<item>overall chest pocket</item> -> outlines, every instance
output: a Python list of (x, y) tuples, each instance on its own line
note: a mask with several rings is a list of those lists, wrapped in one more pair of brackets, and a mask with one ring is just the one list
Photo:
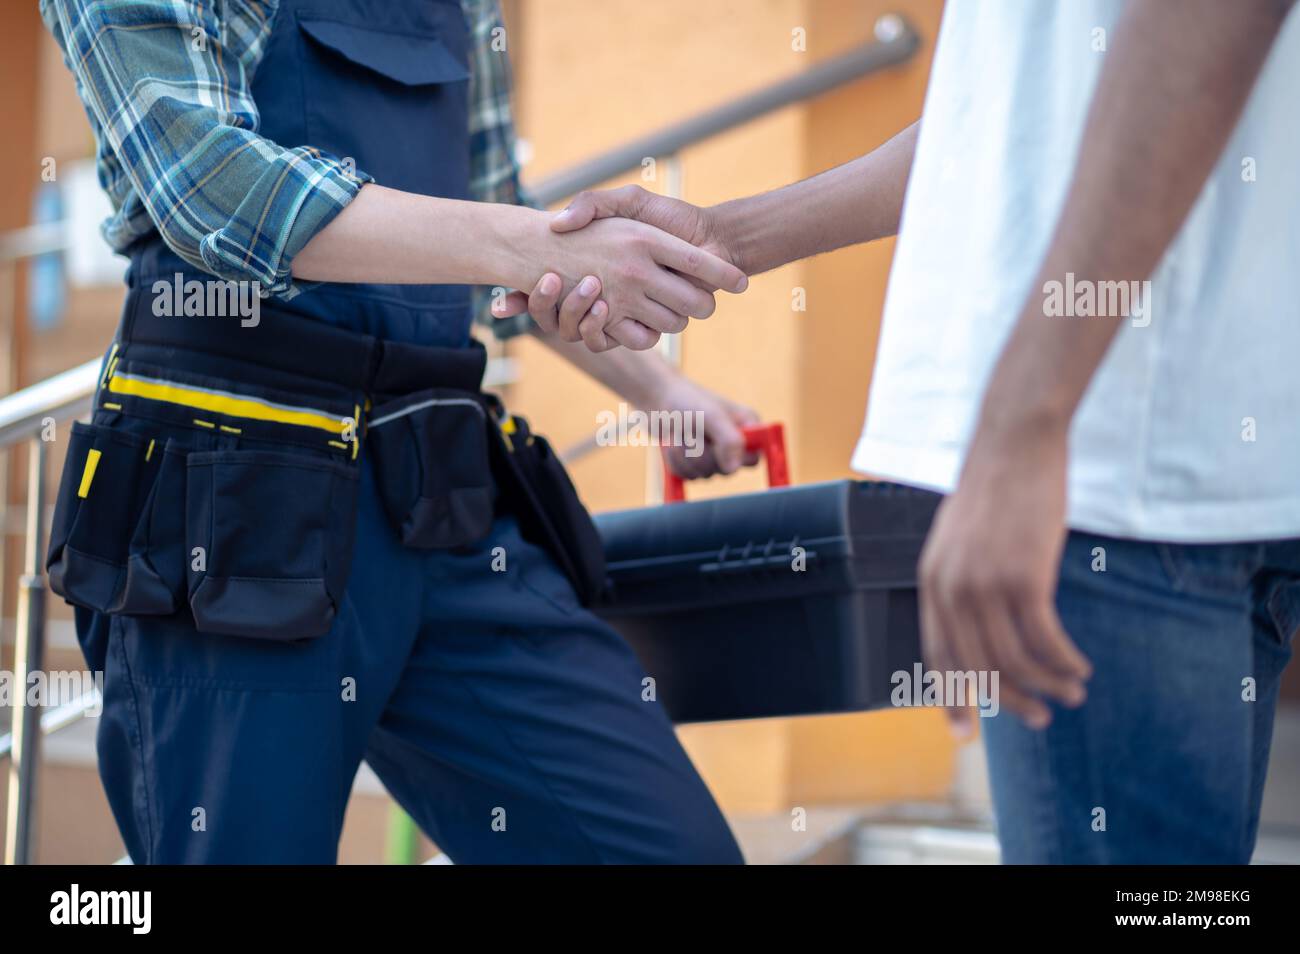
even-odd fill
[(467, 142), (469, 70), (453, 50), (459, 47), (436, 26), (410, 30), (348, 23), (305, 12), (298, 13), (298, 26), (302, 36), (306, 130), (311, 144), (344, 159), (351, 157), (359, 168), (387, 187), (426, 194), (450, 194), (447, 184), (467, 181), (468, 150), (456, 147)]

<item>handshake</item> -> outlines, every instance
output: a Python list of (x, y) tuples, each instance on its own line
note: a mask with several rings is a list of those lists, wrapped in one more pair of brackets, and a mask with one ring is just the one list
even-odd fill
[(569, 342), (584, 342), (589, 350), (597, 353), (621, 346), (640, 351), (653, 347), (662, 335), (683, 332), (691, 318), (708, 318), (716, 308), (715, 291), (741, 293), (749, 282), (736, 249), (727, 241), (710, 211), (630, 185), (612, 190), (582, 193), (549, 221), (554, 240), (546, 253), (555, 257), (529, 294), (515, 291), (493, 302), (492, 314), (502, 319), (527, 311), (542, 330)]

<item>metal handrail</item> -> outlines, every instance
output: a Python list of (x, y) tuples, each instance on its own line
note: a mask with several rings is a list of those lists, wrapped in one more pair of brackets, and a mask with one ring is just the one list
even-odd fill
[(882, 16), (874, 26), (875, 40), (857, 47), (846, 53), (813, 66), (808, 70), (624, 144), (545, 179), (530, 190), (538, 201), (547, 205), (637, 168), (648, 157), (669, 155), (769, 113), (814, 97), (884, 68), (901, 63), (909, 59), (919, 46), (919, 36), (904, 17), (894, 14)]
[[(72, 725), (85, 718), (91, 710), (97, 710), (102, 704), (102, 699), (99, 691), (96, 687), (83, 693), (76, 698), (45, 710), (40, 717), (40, 730), (43, 735), (47, 735)], [(0, 735), (0, 758), (7, 756), (14, 745), (13, 732)]]
[[(919, 36), (903, 16), (889, 13), (875, 23), (875, 40), (791, 77), (613, 149), (545, 179), (529, 191), (542, 204), (547, 206), (640, 167), (646, 157), (671, 156), (687, 147), (782, 108), (793, 105), (909, 59), (919, 46)], [(29, 462), (25, 570), (20, 580), (14, 674), (25, 687), (27, 672), (40, 669), (45, 644), (44, 633), (43, 525), (46, 447), (40, 436), (45, 423), (82, 415), (90, 409), (102, 364), (97, 358), (0, 399), (0, 454), (23, 439), (29, 441)], [(26, 692), (19, 692), (11, 732), (0, 738), (0, 757), (10, 756), (6, 863), (30, 862), (35, 773), (41, 735), (75, 723), (93, 707), (92, 693), (41, 715), (39, 706), (26, 706)], [(0, 236), (0, 265), (67, 248), (67, 236), (60, 222), (16, 230)], [(499, 384), (510, 374), (504, 364), (487, 374)]]
[(97, 358), (0, 399), (0, 448), (5, 448), (21, 440), (36, 437), (47, 419), (58, 421), (80, 416), (89, 410), (102, 362), (102, 358)]

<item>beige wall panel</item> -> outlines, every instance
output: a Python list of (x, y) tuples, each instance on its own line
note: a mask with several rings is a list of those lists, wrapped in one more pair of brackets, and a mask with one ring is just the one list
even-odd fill
[(787, 793), (791, 804), (854, 802), (885, 802), (920, 799), (944, 799), (950, 792), (954, 778), (954, 747), (942, 713), (936, 710), (904, 710), (789, 720)]
[(751, 721), (684, 726), (679, 729), (679, 737), (719, 804), (727, 813), (758, 814), (784, 810), (789, 802), (790, 759), (793, 755), (788, 728), (789, 720), (755, 720)]
[(520, 3), (520, 27), (511, 35), (524, 34), (510, 49), (519, 69), (520, 129), (535, 145), (536, 157), (528, 173), (538, 176), (581, 160), (598, 151), (730, 99), (802, 68), (800, 58), (790, 50), (789, 31), (799, 18), (800, 4), (794, 0), (674, 0), (646, 4), (643, 0), (526, 0)]

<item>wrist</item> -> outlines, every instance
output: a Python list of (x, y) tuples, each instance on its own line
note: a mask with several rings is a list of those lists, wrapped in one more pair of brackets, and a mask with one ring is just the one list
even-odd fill
[(990, 388), (980, 412), (975, 433), (975, 442), (990, 444), (1013, 451), (1040, 445), (1056, 444), (1067, 440), (1073, 413), (1062, 402), (1049, 400), (1037, 401), (1001, 395), (995, 388)]
[(745, 218), (745, 199), (730, 200), (701, 210), (706, 218), (708, 236), (716, 246), (725, 249), (731, 263), (747, 275), (752, 274), (753, 255), (750, 242), (746, 239)]
[(486, 240), (480, 247), (486, 252), (485, 269), (490, 278), (485, 284), (498, 284), (529, 292), (545, 272), (554, 269), (547, 259), (555, 256), (548, 254), (549, 246), (553, 243), (554, 235), (549, 228), (548, 213), (520, 206), (494, 205), (489, 219)]

